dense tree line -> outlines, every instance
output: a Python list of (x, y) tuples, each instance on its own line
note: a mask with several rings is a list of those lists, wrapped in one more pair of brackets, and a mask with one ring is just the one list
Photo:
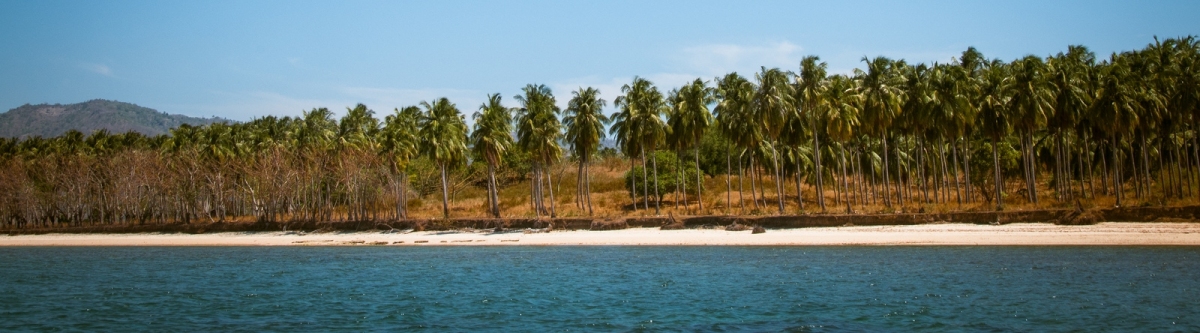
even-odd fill
[[(514, 98), (520, 106), (508, 108), (496, 94), (474, 112), (472, 129), (459, 107), (444, 97), (399, 109), (380, 118), (363, 104), (349, 109), (339, 120), (327, 109), (313, 109), (298, 117), (262, 117), (246, 123), (178, 127), (163, 136), (71, 132), (54, 138), (0, 139), (0, 222), (6, 227), (74, 226), (99, 224), (216, 222), (245, 216), (264, 221), (396, 220), (409, 218), (407, 202), (437, 194), (444, 218), (450, 216), (449, 203), (456, 189), (471, 186), (487, 189), (485, 216), (501, 217), (500, 188), (515, 181), (529, 181), (529, 206), (536, 216), (557, 217), (553, 169), (575, 162), (576, 180), (575, 207), (592, 214), (589, 166), (610, 134), (630, 165), (625, 182), (631, 209), (660, 213), (664, 196), (673, 195), (675, 205), (695, 214), (766, 212), (785, 214), (790, 199), (800, 211), (847, 212), (881, 204), (887, 212), (897, 206), (948, 205), (962, 208), (989, 202), (999, 211), (1008, 196), (1033, 204), (1049, 200), (1052, 205), (1111, 198), (1115, 203), (1162, 204), (1199, 197), (1200, 149), (1200, 44), (1191, 36), (1154, 42), (1140, 50), (1113, 54), (1102, 60), (1081, 45), (1049, 57), (1028, 56), (1008, 62), (988, 58), (972, 47), (948, 63), (914, 64), (882, 57), (862, 58), (863, 68), (848, 74), (831, 74), (817, 56), (804, 57), (796, 71), (765, 67), (748, 77), (734, 72), (707, 82), (701, 78), (666, 92), (640, 76), (621, 88), (611, 119), (601, 111), (608, 104), (593, 87), (578, 89), (562, 110), (549, 87), (529, 84)], [(724, 179), (725, 194), (717, 207), (704, 207), (705, 179)]]

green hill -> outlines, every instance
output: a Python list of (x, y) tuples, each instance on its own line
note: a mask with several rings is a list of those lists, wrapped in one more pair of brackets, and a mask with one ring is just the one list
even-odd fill
[(156, 110), (128, 103), (98, 99), (81, 103), (64, 105), (54, 104), (24, 105), (0, 114), (0, 137), (16, 137), (25, 138), (34, 136), (51, 137), (60, 135), (68, 130), (75, 129), (87, 134), (100, 129), (106, 129), (113, 133), (123, 133), (129, 131), (134, 131), (149, 135), (165, 134), (172, 128), (183, 124), (200, 125), (227, 120), (219, 118), (198, 118), (164, 113)]

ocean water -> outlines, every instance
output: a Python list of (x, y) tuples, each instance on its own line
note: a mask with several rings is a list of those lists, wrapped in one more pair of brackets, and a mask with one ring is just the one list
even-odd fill
[(536, 331), (690, 331), (711, 332), (774, 331), (822, 332), (851, 331), (971, 331), (994, 332), (1049, 331), (1200, 331), (1200, 248), (1185, 247), (278, 247), (68, 247), (60, 248), (0, 248), (0, 331)]

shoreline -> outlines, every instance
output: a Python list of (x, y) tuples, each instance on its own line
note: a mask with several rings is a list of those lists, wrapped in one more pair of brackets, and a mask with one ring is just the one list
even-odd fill
[(1115, 246), (1200, 246), (1200, 224), (1165, 222), (1146, 223), (1126, 222), (1104, 222), (1092, 225), (1057, 225), (1042, 223), (1015, 223), (1000, 225), (945, 223), (911, 225), (821, 227), (789, 229), (768, 229), (763, 234), (753, 234), (749, 231), (726, 231), (722, 229), (661, 230), (657, 228), (634, 228), (604, 231), (571, 230), (567, 231), (545, 231), (529, 229), (494, 232), (490, 230), (418, 231), (292, 232), (269, 231), (257, 232), (227, 232), (196, 234), (168, 233), (84, 234), (51, 233), (47, 234), (0, 236), (0, 247), (81, 246), (607, 246), (895, 246), (899, 245), (994, 246), (1081, 246), (1092, 245)]

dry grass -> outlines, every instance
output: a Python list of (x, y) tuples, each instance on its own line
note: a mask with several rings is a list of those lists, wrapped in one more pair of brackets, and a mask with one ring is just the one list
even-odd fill
[[(738, 201), (738, 181), (736, 176), (732, 177), (732, 191), (728, 196), (734, 201), (727, 204), (726, 179), (724, 175), (705, 178), (704, 210), (700, 211), (694, 189), (689, 189), (687, 207), (681, 202), (677, 209), (674, 201), (683, 199), (666, 192), (660, 205), (661, 216), (672, 214), (676, 216), (737, 214), (742, 215), (773, 215), (778, 213), (778, 198), (773, 180), (765, 178), (766, 203), (756, 207), (751, 197), (749, 179), (745, 180), (744, 207)], [(629, 193), (624, 189), (622, 177), (629, 164), (625, 161), (612, 159), (593, 164), (590, 168), (592, 179), (592, 202), (594, 217), (653, 216), (655, 203), (651, 200), (649, 210), (642, 209), (643, 201), (638, 199), (638, 209), (634, 211)], [(957, 203), (952, 187), (949, 202), (930, 203), (910, 202), (906, 196), (904, 203), (886, 207), (879, 199), (873, 204), (851, 206), (853, 214), (905, 213), (933, 213), (994, 210), (994, 204), (977, 198), (976, 202)], [(588, 217), (587, 208), (576, 206), (576, 169), (574, 164), (560, 164), (553, 169), (556, 213), (560, 217)], [(794, 179), (785, 182), (784, 214), (846, 214), (846, 203), (838, 201), (836, 193), (831, 186), (825, 188), (826, 207), (824, 211), (819, 208), (814, 197), (814, 188), (807, 184), (803, 187), (804, 197), (804, 210), (796, 202)], [(503, 218), (532, 218), (536, 216), (531, 206), (530, 181), (523, 181), (501, 188), (499, 194)], [(451, 218), (473, 218), (486, 217), (486, 190), (476, 187), (467, 187), (456, 192), (450, 204)], [(1006, 196), (1005, 211), (1074, 208), (1076, 201), (1058, 202), (1051, 193), (1039, 193), (1039, 204), (1029, 203), (1022, 194), (1014, 192)], [(417, 218), (441, 218), (440, 192), (409, 202), (410, 216)], [(1123, 206), (1140, 206), (1148, 203), (1156, 205), (1163, 204), (1174, 206), (1196, 204), (1196, 198), (1175, 199), (1163, 201), (1159, 198), (1137, 200), (1130, 189)], [(1109, 195), (1079, 200), (1084, 208), (1096, 208), (1113, 207), (1115, 199)], [(920, 200), (920, 192), (913, 192)]]

